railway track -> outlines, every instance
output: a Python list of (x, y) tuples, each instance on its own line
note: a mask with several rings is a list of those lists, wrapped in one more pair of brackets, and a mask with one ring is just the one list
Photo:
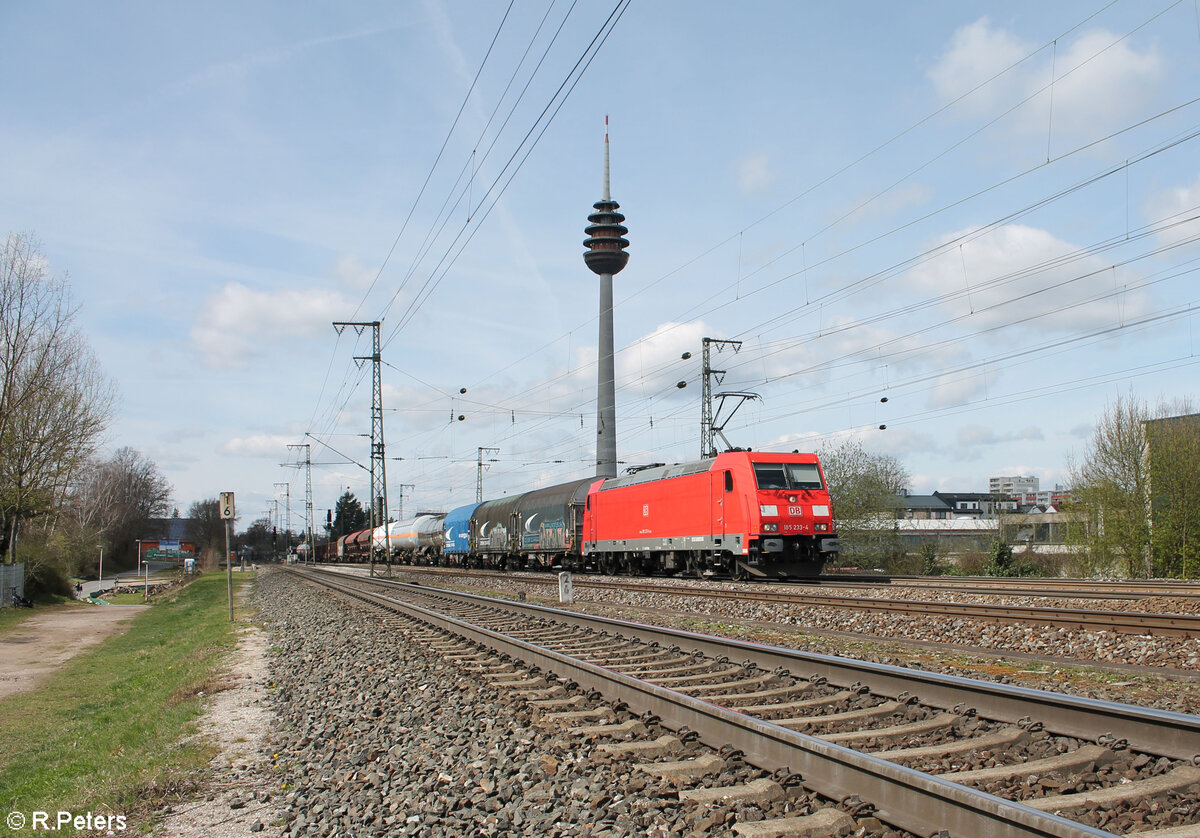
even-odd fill
[[(645, 762), (645, 771), (676, 771), (685, 794), (705, 795), (704, 766), (727, 758), (708, 754), (709, 762), (664, 767), (655, 750), (680, 750), (666, 741), (643, 739), (660, 728), (695, 731), (705, 744), (776, 775), (715, 793), (719, 799), (748, 795), (785, 796), (798, 771), (806, 788), (832, 802), (827, 806), (806, 805), (808, 816), (844, 825), (849, 812), (923, 836), (1097, 836), (1135, 831), (1157, 838), (1199, 837), (1200, 717), (1184, 715), (722, 639), (511, 602), (339, 574), (302, 572), (303, 577), (373, 606), (420, 621), (441, 650), (504, 688), (519, 690), (543, 710), (548, 723), (563, 723), (583, 739), (618, 737), (610, 746)], [(802, 832), (804, 825), (764, 822), (734, 827), (742, 835), (843, 834), (827, 823), (821, 831)], [(587, 693), (605, 698), (605, 706), (585, 706)], [(515, 666), (496, 665), (493, 654), (505, 655)], [(577, 685), (575, 696), (562, 695), (565, 682)]]
[[(961, 576), (945, 577), (827, 574), (822, 576), (771, 583), (783, 587), (811, 587), (821, 589), (849, 589), (876, 588), (889, 589), (918, 588), (984, 595), (1044, 597), (1109, 600), (1134, 600), (1163, 597), (1200, 601), (1200, 585), (1191, 580), (1170, 581), (1115, 580), (1111, 581), (1074, 578), (1012, 578), (981, 576), (973, 577)], [(427, 566), (418, 566), (425, 572), (456, 575), (511, 576), (510, 572)], [(355, 569), (363, 564), (336, 565)], [(407, 565), (392, 565), (400, 569)]]
[(851, 588), (872, 587), (910, 587), (962, 591), (980, 594), (1034, 596), (1092, 599), (1138, 599), (1161, 597), (1200, 599), (1200, 586), (1192, 581), (1142, 581), (1136, 580), (1110, 581), (1069, 578), (1060, 579), (1048, 578), (955, 577), (949, 578), (905, 576), (882, 577), (866, 576), (847, 576), (833, 574), (806, 581), (802, 584), (814, 584), (824, 588), (845, 587)]
[[(576, 589), (616, 590), (657, 594), (674, 594), (691, 598), (769, 603), (784, 606), (812, 606), (845, 608), (864, 613), (892, 613), (969, 619), (1002, 624), (1014, 623), (1127, 634), (1185, 638), (1200, 637), (1200, 614), (1176, 614), (1098, 609), (1082, 609), (985, 603), (895, 599), (796, 592), (791, 586), (772, 586), (772, 590), (719, 588), (673, 585), (667, 579), (651, 583), (634, 580), (607, 581), (575, 577), (573, 584)], [(401, 572), (443, 575), (449, 578), (487, 579), (492, 578), (513, 579), (532, 586), (557, 589), (557, 577), (528, 573), (517, 576), (490, 571), (450, 570), (420, 567), (401, 567)]]

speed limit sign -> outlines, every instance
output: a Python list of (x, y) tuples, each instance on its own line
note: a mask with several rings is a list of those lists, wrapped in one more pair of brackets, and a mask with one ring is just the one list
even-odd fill
[(220, 519), (235, 519), (234, 492), (222, 492), (219, 499), (220, 515)]

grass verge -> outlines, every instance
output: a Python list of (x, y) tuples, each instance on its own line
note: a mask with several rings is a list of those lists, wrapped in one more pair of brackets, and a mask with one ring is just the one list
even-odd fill
[[(0, 812), (19, 812), (30, 818), (33, 811), (126, 815), (131, 834), (155, 807), (196, 787), (213, 755), (208, 745), (186, 739), (203, 711), (204, 695), (223, 688), (220, 675), (225, 654), (236, 645), (236, 624), (228, 621), (225, 574), (213, 573), (198, 578), (134, 619), (128, 631), (74, 657), (35, 691), (7, 697), (0, 708)], [(234, 577), (237, 588), (252, 581), (252, 573)], [(6, 830), (9, 835), (36, 834), (27, 830)]]
[(5, 607), (0, 609), (0, 634), (3, 634), (17, 626), (26, 619), (36, 613), (37, 609), (31, 609), (16, 607)]

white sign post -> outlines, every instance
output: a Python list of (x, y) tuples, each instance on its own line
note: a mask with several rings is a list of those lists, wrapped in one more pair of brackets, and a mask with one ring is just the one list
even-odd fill
[(559, 594), (560, 604), (573, 604), (573, 585), (571, 572), (559, 572)]
[(233, 492), (221, 492), (219, 499), (219, 505), (220, 517), (225, 523), (226, 548), (225, 552), (227, 568), (227, 588), (229, 619), (232, 623), (234, 618), (232, 594), (232, 560), (230, 550), (230, 530), (232, 522), (235, 517), (235, 504)]

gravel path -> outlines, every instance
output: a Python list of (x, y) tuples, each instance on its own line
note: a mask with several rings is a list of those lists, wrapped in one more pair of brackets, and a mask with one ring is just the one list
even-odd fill
[(277, 825), (283, 820), (278, 796), (273, 796), (269, 736), (276, 719), (269, 702), (270, 682), (267, 632), (249, 624), (241, 632), (237, 651), (225, 679), (230, 688), (217, 692), (199, 726), (197, 736), (217, 744), (220, 750), (211, 763), (217, 779), (202, 799), (169, 808), (154, 834), (173, 838), (241, 838), (255, 835), (276, 838), (282, 834)]
[(64, 604), (46, 609), (28, 618), (0, 637), (0, 698), (34, 689), (43, 678), (60, 668), (65, 661), (82, 651), (128, 629), (130, 620), (149, 606), (137, 605), (111, 606)]

